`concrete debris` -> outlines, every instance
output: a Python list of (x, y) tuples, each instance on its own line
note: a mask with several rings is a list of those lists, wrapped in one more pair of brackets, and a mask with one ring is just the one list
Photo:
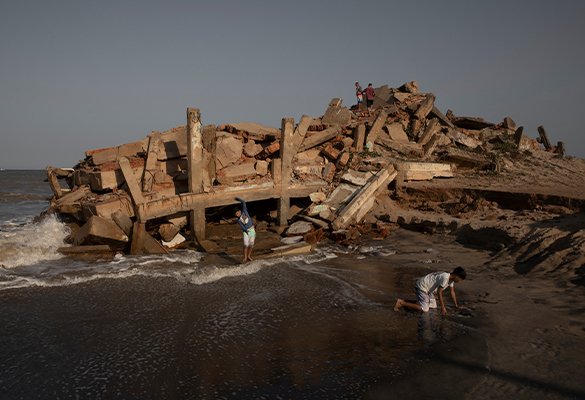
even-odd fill
[[(250, 203), (276, 199), (276, 209), (266, 209), (256, 217), (260, 226), (281, 234), (290, 222), (286, 235), (304, 238), (306, 243), (280, 249), (275, 253), (286, 254), (310, 250), (313, 243), (327, 238), (343, 242), (359, 240), (361, 220), (383, 225), (390, 220), (389, 211), (378, 213), (372, 211), (392, 181), (426, 180), (454, 177), (458, 170), (500, 170), (503, 162), (493, 155), (493, 149), (507, 148), (516, 151), (544, 151), (565, 155), (565, 143), (552, 146), (544, 127), (539, 126), (537, 141), (525, 136), (524, 129), (507, 116), (498, 125), (475, 117), (455, 116), (450, 109), (445, 115), (437, 108), (434, 94), (420, 92), (418, 82), (412, 81), (395, 88), (385, 85), (377, 88), (372, 113), (342, 106), (342, 98), (333, 98), (323, 116), (314, 118), (303, 114), (296, 126), (293, 118), (283, 118), (281, 128), (274, 128), (246, 122), (231, 124), (202, 126), (199, 109), (187, 109), (187, 124), (162, 132), (154, 131), (142, 139), (118, 146), (87, 151), (83, 160), (73, 168), (46, 167), (47, 179), (53, 193), (49, 212), (58, 214), (72, 226), (71, 243), (76, 246), (62, 252), (69, 254), (109, 250), (154, 254), (164, 253), (169, 249), (195, 242), (204, 250), (217, 245), (205, 237), (206, 227), (215, 223), (234, 223), (232, 208), (239, 196)], [(375, 227), (375, 235), (386, 235), (390, 227)], [(300, 207), (290, 202), (296, 199), (307, 202)], [(64, 179), (69, 189), (60, 187)]]

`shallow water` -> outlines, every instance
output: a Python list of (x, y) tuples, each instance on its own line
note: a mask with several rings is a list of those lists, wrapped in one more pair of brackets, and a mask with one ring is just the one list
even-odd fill
[[(204, 259), (204, 254), (188, 250), (178, 250), (163, 256), (129, 256), (118, 254), (112, 259), (87, 260), (61, 257), (56, 251), (67, 233), (63, 224), (52, 217), (39, 224), (10, 225), (10, 217), (0, 228), (0, 399), (104, 398), (289, 399), (357, 399), (373, 383), (401, 377), (414, 352), (440, 340), (448, 340), (467, 331), (462, 319), (442, 318), (432, 313), (425, 316), (392, 312), (396, 296), (411, 295), (415, 279), (427, 272), (427, 266), (401, 266), (392, 263), (393, 240), (380, 241), (364, 252), (330, 244), (321, 244), (314, 254), (253, 261), (243, 265), (217, 257)], [(33, 215), (24, 213), (16, 217), (32, 220)]]

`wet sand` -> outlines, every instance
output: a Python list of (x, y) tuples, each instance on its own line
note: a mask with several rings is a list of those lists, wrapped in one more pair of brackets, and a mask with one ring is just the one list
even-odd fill
[[(512, 265), (503, 260), (491, 262), (491, 254), (483, 251), (472, 251), (455, 243), (450, 236), (427, 236), (404, 231), (401, 235), (408, 248), (414, 244), (445, 250), (453, 264), (464, 267), (468, 273), (468, 279), (457, 286), (458, 301), (471, 308), (472, 318), (467, 323), (473, 330), (452, 340), (438, 343), (427, 351), (418, 352), (405, 377), (376, 385), (370, 388), (363, 398), (368, 399), (400, 398), (404, 399), (427, 398), (476, 399), (585, 399), (585, 383), (581, 377), (585, 371), (585, 344), (584, 289), (557, 278), (551, 279), (516, 274)], [(409, 263), (400, 253), (395, 261)]]
[[(162, 398), (243, 399), (271, 398), (370, 399), (407, 398), (561, 398), (585, 398), (585, 384), (578, 378), (585, 369), (585, 336), (583, 331), (582, 288), (560, 286), (562, 282), (520, 276), (504, 263), (490, 263), (490, 253), (459, 245), (452, 237), (399, 231), (383, 241), (363, 242), (364, 247), (381, 245), (395, 249), (397, 253), (383, 257), (359, 252), (313, 264), (294, 265), (294, 257), (246, 276), (225, 278), (207, 285), (186, 284), (169, 278), (146, 278), (106, 279), (74, 286), (6, 291), (0, 294), (0, 397), (4, 399), (33, 398)], [(430, 313), (427, 320), (417, 313), (392, 311), (396, 297), (412, 297), (415, 278), (435, 270), (451, 270), (458, 265), (468, 270), (468, 279), (456, 286), (459, 302), (471, 310), (446, 316)]]

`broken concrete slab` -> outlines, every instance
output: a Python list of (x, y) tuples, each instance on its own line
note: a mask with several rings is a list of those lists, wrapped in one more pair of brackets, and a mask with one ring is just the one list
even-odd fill
[(233, 164), (241, 159), (243, 148), (243, 144), (241, 140), (234, 136), (227, 134), (217, 138), (216, 149), (216, 170), (220, 170)]
[(110, 219), (103, 218), (98, 216), (92, 216), (81, 228), (75, 236), (73, 243), (74, 246), (96, 244), (109, 245), (111, 249), (121, 250), (125, 248), (129, 240), (128, 236), (118, 227), (115, 222)]
[(313, 228), (312, 224), (308, 222), (304, 221), (298, 221), (294, 223), (287, 229), (286, 234), (288, 236), (301, 236), (311, 231)]
[(146, 231), (145, 223), (135, 222), (132, 231), (131, 254), (135, 255), (146, 254), (168, 254), (168, 251)]
[(435, 106), (433, 106), (433, 107), (426, 118), (437, 118), (439, 121), (441, 125), (449, 127), (454, 129), (455, 127), (449, 118), (448, 118)]
[(358, 187), (346, 184), (341, 184), (331, 193), (325, 203), (328, 204), (331, 209), (335, 210), (339, 210), (343, 205), (348, 203), (359, 188)]
[(459, 128), (475, 130), (479, 130), (490, 127), (495, 127), (495, 124), (490, 122), (485, 121), (483, 118), (467, 117), (454, 117), (451, 121), (455, 126)]
[(256, 162), (255, 166), (256, 174), (260, 176), (264, 176), (268, 174), (269, 164), (268, 162), (263, 160), (260, 160)]
[(375, 120), (372, 126), (368, 132), (365, 141), (364, 148), (369, 151), (374, 151), (374, 146), (375, 142), (383, 128), (386, 123), (387, 117), (386, 112), (382, 110), (378, 115)]
[(142, 181), (142, 190), (145, 192), (151, 192), (153, 183), (157, 165), (158, 154), (159, 150), (162, 146), (162, 134), (158, 131), (154, 131), (149, 137), (149, 141), (148, 148)]
[(170, 250), (178, 248), (180, 246), (187, 241), (187, 238), (181, 233), (177, 233), (172, 239), (167, 241), (163, 240), (162, 245), (166, 250)]
[(422, 157), (423, 153), (421, 146), (417, 143), (409, 142), (407, 143), (403, 142), (399, 142), (388, 139), (381, 138), (377, 138), (376, 142), (386, 148), (407, 156), (412, 155)]
[(358, 186), (364, 186), (373, 175), (373, 173), (368, 171), (369, 172), (361, 172), (350, 169), (342, 175), (341, 174), (340, 180)]
[(263, 147), (259, 144), (257, 144), (254, 140), (250, 139), (249, 139), (243, 147), (243, 153), (248, 157), (254, 157), (260, 153), (263, 149)]
[(325, 201), (326, 201), (327, 197), (326, 197), (325, 193), (321, 192), (314, 192), (316, 193), (311, 193), (309, 196), (310, 200), (314, 203), (321, 203)]
[(512, 118), (508, 117), (505, 117), (503, 121), (503, 123), (504, 127), (511, 130), (516, 131), (517, 127), (515, 122), (514, 122)]
[(453, 168), (451, 164), (440, 163), (410, 162), (401, 162), (396, 164), (396, 168), (404, 181), (415, 180), (429, 180), (438, 177), (445, 177), (449, 178), (454, 176), (453, 172)]
[(276, 247), (271, 249), (272, 255), (275, 256), (293, 255), (302, 254), (306, 254), (312, 252), (316, 246), (316, 244), (311, 244), (303, 242), (292, 244), (289, 245)]
[(352, 219), (361, 207), (365, 205), (370, 198), (375, 194), (377, 190), (396, 177), (397, 173), (392, 164), (379, 171), (373, 179), (356, 194), (348, 205), (339, 213), (337, 218), (333, 221), (331, 225), (334, 230), (342, 229), (346, 227), (350, 224)]
[(52, 191), (56, 199), (59, 199), (63, 194), (61, 187), (56, 174), (53, 170), (47, 168), (46, 172), (49, 184)]
[(103, 218), (110, 219), (112, 214), (119, 210), (131, 218), (135, 216), (134, 208), (129, 197), (121, 195), (115, 195), (109, 197), (104, 200), (87, 202), (82, 202), (82, 210), (85, 220), (87, 220), (95, 215)]
[(248, 139), (252, 139), (256, 141), (272, 141), (280, 139), (281, 131), (277, 128), (264, 126), (256, 123), (242, 122), (239, 123), (234, 123), (226, 125), (225, 130), (231, 133), (240, 135)]
[(438, 132), (440, 128), (440, 126), (438, 118), (434, 118), (430, 120), (429, 120), (426, 127), (421, 135), (419, 135), (417, 142), (423, 146), (431, 139), (432, 135)]
[(234, 165), (221, 169), (216, 172), (216, 177), (217, 181), (221, 184), (230, 184), (234, 182), (246, 180), (248, 178), (255, 177), (257, 174), (255, 166), (255, 163), (245, 163), (247, 164)]
[(304, 151), (310, 149), (327, 141), (337, 136), (343, 132), (340, 126), (335, 126), (322, 131), (317, 133), (311, 136), (305, 137), (298, 151)]
[(158, 160), (164, 160), (186, 156), (188, 152), (187, 137), (187, 126), (183, 125), (171, 129), (162, 133), (161, 135), (162, 145), (159, 149), (158, 154)]
[(130, 191), (130, 194), (135, 205), (143, 204), (144, 200), (142, 194), (141, 188), (135, 178), (132, 168), (128, 159), (127, 158), (123, 158), (118, 161), (126, 182)]
[(547, 134), (546, 131), (543, 126), (539, 126), (537, 129), (539, 134), (539, 138), (536, 140), (540, 143), (543, 144), (544, 148), (548, 151), (552, 149), (552, 146), (550, 142)]
[(484, 155), (471, 152), (463, 150), (453, 147), (449, 147), (445, 149), (445, 153), (441, 157), (442, 160), (456, 165), (458, 169), (482, 168), (490, 164), (491, 160)]
[(360, 208), (357, 211), (355, 215), (355, 222), (358, 223), (362, 222), (363, 219), (366, 214), (371, 210), (375, 203), (375, 196), (371, 196), (368, 200), (364, 202)]
[(312, 165), (302, 165), (294, 166), (293, 169), (294, 173), (298, 175), (312, 174), (318, 176), (323, 176), (323, 171), (325, 167), (325, 165), (319, 164), (314, 164)]
[(94, 150), (86, 152), (86, 157), (91, 157), (93, 165), (98, 166), (108, 162), (113, 162), (123, 157), (133, 157), (141, 154), (146, 151), (148, 138), (147, 140), (124, 144), (120, 146)]
[(345, 126), (350, 122), (351, 118), (351, 113), (347, 107), (335, 106), (329, 106), (322, 119), (322, 124), (332, 125), (336, 125)]
[(389, 124), (385, 126), (385, 129), (389, 136), (389, 139), (395, 141), (400, 142), (404, 142), (406, 143), (410, 141), (407, 134), (406, 133), (402, 124), (398, 123), (394, 122), (396, 123)]
[(297, 153), (296, 156), (296, 160), (299, 162), (313, 162), (317, 160), (319, 161), (323, 159), (319, 157), (319, 155), (321, 151), (318, 147), (317, 149), (313, 149)]
[(357, 150), (355, 151), (359, 152), (363, 151), (363, 147), (365, 139), (366, 129), (365, 125), (361, 124), (354, 128), (353, 133), (354, 142), (353, 147)]
[(111, 214), (111, 218), (122, 230), (126, 235), (130, 237), (131, 232), (133, 223), (130, 217), (120, 209), (119, 209)]
[(464, 134), (455, 129), (448, 129), (447, 136), (452, 139), (455, 143), (460, 144), (473, 149), (477, 147), (482, 143), (477, 140)]

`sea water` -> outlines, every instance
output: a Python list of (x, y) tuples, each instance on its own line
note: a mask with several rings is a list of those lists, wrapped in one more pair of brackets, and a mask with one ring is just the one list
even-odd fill
[(330, 243), (321, 243), (313, 254), (257, 260), (242, 265), (191, 250), (175, 250), (166, 255), (129, 256), (119, 253), (114, 258), (85, 260), (57, 253), (69, 231), (54, 215), (33, 224), (34, 218), (48, 208), (51, 193), (43, 171), (0, 171), (0, 398), (108, 398), (295, 399), (299, 398), (350, 399), (360, 397), (372, 383), (400, 378), (414, 351), (464, 333), (468, 328), (458, 322), (427, 315), (393, 313), (396, 296), (411, 292), (415, 279), (425, 270), (392, 264), (393, 241), (378, 241), (363, 252)]

